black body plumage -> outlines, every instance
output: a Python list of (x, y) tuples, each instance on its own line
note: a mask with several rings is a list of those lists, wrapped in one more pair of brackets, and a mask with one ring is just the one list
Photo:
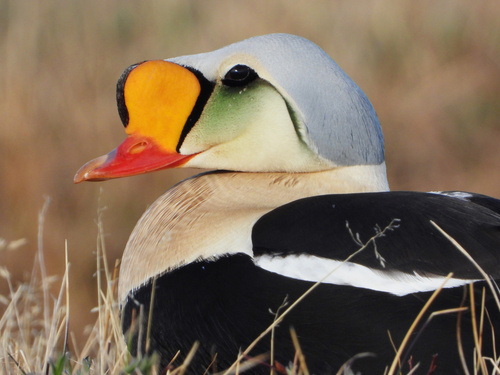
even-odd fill
[[(461, 198), (432, 193), (390, 192), (323, 196), (301, 199), (278, 208), (263, 216), (253, 227), (252, 240), (256, 257), (264, 254), (284, 257), (295, 254), (308, 254), (330, 259), (344, 260), (360, 248), (359, 241), (367, 241), (392, 223), (392, 228), (375, 238), (376, 248), (371, 244), (349, 261), (386, 272), (417, 273), (421, 275), (444, 275), (453, 272), (455, 278), (481, 279), (480, 272), (430, 223), (431, 219), (459, 242), (492, 278), (500, 279), (500, 201), (476, 194), (455, 194)], [(280, 275), (258, 267), (249, 255), (233, 254), (210, 261), (191, 263), (156, 278), (152, 317), (151, 350), (161, 353), (162, 365), (168, 364), (178, 350), (182, 353), (175, 364), (180, 364), (196, 340), (200, 346), (189, 369), (192, 374), (202, 373), (218, 354), (210, 371), (226, 369), (246, 347), (274, 321), (276, 312), (285, 301), (288, 306), (303, 294), (313, 283)], [(290, 336), (290, 326), (295, 328), (310, 371), (315, 374), (335, 374), (343, 364), (356, 354), (368, 352), (374, 355), (354, 361), (353, 370), (366, 374), (382, 374), (396, 356), (393, 344), (398, 346), (419, 312), (431, 295), (432, 291), (399, 295), (346, 285), (321, 284), (289, 313), (275, 330), (274, 347), (275, 360), (286, 366), (293, 360), (295, 351)], [(428, 318), (431, 312), (467, 306), (467, 311), (443, 314), (435, 317), (427, 324), (419, 325), (404, 353), (403, 371), (409, 372), (411, 364), (421, 363), (415, 374), (427, 374), (435, 355), (436, 374), (463, 374), (457, 342), (457, 325), (468, 366), (471, 370), (474, 344), (469, 286), (442, 289), (424, 318)], [(144, 318), (149, 315), (152, 282), (131, 293), (123, 308), (125, 331), (130, 327), (133, 315), (137, 323), (141, 304)], [(482, 292), (486, 294), (487, 317), (496, 330), (500, 321), (500, 312), (485, 281), (478, 281), (473, 284), (476, 315), (481, 309)], [(484, 325), (482, 341), (483, 355), (492, 356), (494, 350), (490, 323)], [(250, 357), (269, 352), (271, 337), (267, 335), (251, 352)], [(135, 348), (145, 348), (146, 319), (142, 319), (142, 342), (138, 345), (136, 334), (133, 341)], [(270, 369), (264, 364), (249, 370), (250, 374), (268, 374)], [(383, 262), (375, 256), (375, 250), (382, 256)], [(394, 283), (406, 281), (394, 279)]]

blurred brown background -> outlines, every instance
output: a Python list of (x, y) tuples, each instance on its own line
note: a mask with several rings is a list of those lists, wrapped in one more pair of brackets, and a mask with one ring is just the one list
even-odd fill
[[(71, 329), (81, 338), (84, 326), (96, 318), (90, 311), (96, 304), (96, 221), (99, 204), (106, 208), (103, 219), (109, 263), (119, 258), (132, 228), (144, 210), (171, 185), (195, 171), (167, 171), (109, 182), (72, 185), (73, 175), (84, 162), (114, 149), (125, 137), (115, 106), (115, 84), (122, 71), (130, 64), (147, 59), (157, 59), (212, 50), (251, 36), (275, 32), (299, 34), (315, 42), (328, 52), (368, 95), (380, 118), (385, 135), (389, 180), (393, 190), (469, 190), (500, 197), (500, 2), (422, 1), (267, 1), (148, 1), (54, 0), (34, 1), (0, 0), (0, 238), (10, 241), (26, 237), (28, 243), (14, 251), (0, 250), (0, 265), (8, 267), (16, 283), (30, 278), (37, 247), (37, 216), (46, 196), (52, 197), (45, 221), (44, 242), (48, 273), (60, 275), (64, 272), (64, 241), (68, 241), (70, 263)], [(7, 283), (0, 279), (0, 294), (6, 294)]]

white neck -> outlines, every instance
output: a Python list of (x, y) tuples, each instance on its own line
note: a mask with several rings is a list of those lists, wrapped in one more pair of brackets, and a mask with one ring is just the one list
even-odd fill
[(130, 291), (146, 283), (151, 277), (165, 273), (200, 259), (213, 259), (224, 254), (243, 253), (253, 256), (251, 240), (251, 233), (254, 223), (263, 215), (277, 207), (298, 199), (317, 195), (384, 191), (388, 191), (384, 162), (379, 165), (346, 167), (314, 173), (248, 173), (226, 172), (204, 174), (184, 181), (169, 190), (155, 201), (138, 222), (129, 239), (122, 258), (119, 297), (122, 302)]

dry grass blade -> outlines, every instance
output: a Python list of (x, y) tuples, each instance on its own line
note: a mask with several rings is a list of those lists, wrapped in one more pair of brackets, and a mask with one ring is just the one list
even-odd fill
[(363, 358), (376, 356), (372, 353), (367, 352), (365, 353), (360, 353), (356, 355), (355, 355), (343, 364), (336, 374), (337, 375), (350, 375), (352, 374), (351, 365), (357, 360)]
[(397, 367), (400, 362), (401, 357), (404, 350), (409, 341), (411, 334), (413, 333), (423, 316), (425, 314), (432, 303), (452, 276), (454, 274), (450, 273), (445, 279), (439, 288), (435, 290), (415, 319), (405, 336), (388, 371), (388, 375), (393, 375), (395, 372)]
[(65, 307), (66, 305), (65, 313), (66, 311), (65, 324), (66, 322), (65, 330), (63, 350), (65, 354), (68, 350), (69, 325), (70, 318), (70, 314), (69, 283), (69, 272), (68, 249), (67, 239), (65, 242), (65, 273), (66, 277), (64, 278), (65, 282), (65, 294), (66, 300)]
[[(496, 364), (495, 367), (499, 367), (498, 366), (500, 363), (500, 358), (498, 355), (496, 348), (497, 348), (496, 343), (496, 337), (493, 323), (489, 315), (488, 311), (486, 311), (492, 335), (493, 353), (493, 358), (496, 358)], [(486, 359), (491, 362), (495, 363), (491, 358)], [(499, 373), (494, 375), (499, 375), (500, 373), (500, 371), (496, 371)]]
[[(491, 278), (465, 249), (452, 237), (447, 233), (437, 224), (431, 220), (431, 224), (447, 239), (468, 259), (481, 274), (488, 285), (489, 288), (497, 306), (500, 312), (500, 300), (497, 286)], [(473, 326), (473, 332), (476, 349), (476, 353), (475, 360), (476, 358), (475, 368), (480, 367), (483, 374), (488, 374), (485, 359), (481, 354), (482, 340), (482, 332), (484, 323), (485, 301), (485, 294), (483, 290), (481, 307), (482, 306), (479, 324), (479, 331), (475, 323)], [(469, 291), (471, 302), (472, 321), (477, 323), (476, 312), (476, 308), (474, 300), (473, 286), (471, 283)], [(492, 326), (492, 332), (494, 338), (494, 330)]]
[[(106, 262), (97, 263), (104, 265), (103, 277), (100, 284), (102, 289), (98, 291), (100, 303), (96, 321), (81, 352), (76, 350), (77, 346), (73, 343), (77, 357), (71, 357), (69, 351), (70, 323), (69, 301), (71, 296), (69, 286), (70, 265), (68, 261), (68, 246), (65, 242), (64, 252), (66, 260), (65, 271), (56, 294), (52, 295), (54, 287), (54, 277), (48, 276), (45, 269), (37, 270), (44, 267), (44, 255), (39, 253), (43, 250), (43, 234), (39, 233), (38, 252), (35, 259), (38, 263), (34, 270), (28, 283), (14, 287), (9, 272), (2, 269), (1, 277), (6, 280), (10, 291), (8, 296), (2, 296), (2, 300), (6, 305), (0, 320), (0, 374), (28, 373), (60, 375), (64, 373), (97, 375), (106, 374), (121, 374), (129, 363), (128, 351), (123, 338), (116, 299), (116, 282), (117, 272), (116, 267), (112, 279)], [(39, 230), (43, 230), (48, 204), (48, 199), (39, 215)], [(149, 375), (156, 373), (150, 365), (144, 373)], [(102, 246), (98, 255), (105, 258), (105, 248)], [(140, 369), (134, 369), (135, 374), (142, 373)]]
[[(276, 371), (274, 365), (275, 361), (274, 359), (275, 339), (275, 326), (274, 326), (271, 331), (271, 335), (270, 348), (271, 348), (270, 353), (271, 375), (275, 375)], [(282, 309), (286, 307), (288, 303), (287, 298), (286, 296), (283, 302), (278, 308), (276, 312), (275, 314), (274, 312), (274, 319), (276, 320), (278, 317), (281, 310)]]
[(269, 358), (268, 353), (264, 353), (254, 357), (248, 358), (243, 362), (237, 364), (234, 369), (230, 370), (226, 370), (222, 372), (213, 375), (236, 375), (247, 371), (255, 367), (255, 366), (264, 364)]
[[(36, 257), (38, 264), (38, 269), (34, 267), (29, 284), (22, 284), (15, 290), (11, 282), (9, 272), (5, 273), (4, 277), (8, 282), (10, 294), (7, 299), (8, 304), (0, 320), (0, 358), (10, 358), (20, 372), (47, 372), (56, 346), (63, 335), (66, 339), (67, 331), (68, 313), (64, 295), (68, 301), (68, 286), (69, 266), (65, 271), (57, 298), (55, 298), (53, 306), (48, 302), (52, 299), (50, 291), (54, 278), (47, 276), (45, 265), (43, 242), (43, 234), (45, 219), (50, 201), (47, 197), (38, 217), (38, 246)], [(12, 372), (7, 360), (4, 364), (6, 374)]]
[(491, 290), (494, 299), (495, 299), (498, 308), (500, 311), (500, 301), (499, 296), (495, 287), (490, 277), (489, 276), (470, 255), (456, 240), (447, 233), (437, 224), (431, 220), (431, 224), (437, 228), (442, 235), (446, 238), (472, 263), (481, 274), (486, 282), (487, 282)]
[(269, 327), (265, 330), (239, 355), (234, 363), (226, 370), (228, 374), (232, 371), (237, 364), (242, 361), (257, 344), (264, 337), (276, 327), (288, 314), (291, 311), (311, 293), (324, 281), (340, 268), (345, 263), (350, 261), (354, 257), (368, 248), (369, 245), (375, 242), (377, 238), (383, 237), (387, 231), (392, 231), (395, 227), (394, 225), (398, 223), (400, 219), (393, 219), (384, 229), (377, 231), (375, 235), (368, 239), (364, 244), (360, 243), (360, 248), (348, 257), (340, 264), (315, 283), (296, 300), (278, 317), (274, 321)]
[[(210, 374), (209, 373), (209, 371), (213, 370), (213, 373), (216, 373), (216, 369), (217, 353), (215, 353), (210, 364), (208, 365), (203, 374), (204, 375)], [(178, 351), (175, 357), (174, 355), (174, 360), (173, 358), (171, 362), (172, 364), (179, 353)], [(168, 369), (168, 366), (167, 367)]]
[(169, 374), (173, 375), (183, 375), (186, 371), (187, 370), (199, 347), (199, 342), (195, 342), (191, 348), (189, 352), (185, 358), (183, 363)]
[(147, 325), (146, 334), (146, 339), (145, 352), (149, 354), (150, 344), (150, 338), (152, 326), (153, 317), (153, 313), (154, 309), (153, 306), (155, 298), (156, 288), (156, 284), (157, 278), (155, 277), (154, 276), (152, 284), (150, 302)]
[(481, 369), (482, 375), (487, 375), (487, 371), (485, 362), (482, 356), (482, 339), (483, 325), (484, 303), (484, 289), (483, 294), (481, 314), (481, 318), (479, 322), (479, 329), (476, 324), (477, 320), (476, 308), (475, 297), (473, 289), (473, 285), (472, 282), (469, 286), (469, 290), (471, 309), (473, 335), (476, 349), (476, 357), (475, 357), (477, 364)]
[(23, 370), (21, 366), (16, 360), (10, 353), (7, 353), (9, 357), (15, 364), (19, 370), (24, 375), (28, 374)]
[(297, 356), (299, 361), (300, 366), (299, 367), (299, 374), (308, 375), (309, 375), (309, 370), (308, 370), (305, 357), (300, 346), (299, 340), (296, 332), (294, 328), (290, 328), (290, 332), (295, 350)]
[[(45, 282), (47, 279), (43, 247), (43, 236), (44, 230), (45, 218), (50, 202), (50, 198), (46, 197), (43, 207), (39, 213), (38, 220), (38, 251), (37, 251), (42, 283), (43, 289), (43, 295), (44, 327), (46, 332), (50, 332), (49, 313), (49, 292), (47, 283)], [(49, 347), (47, 347), (45, 353), (44, 362), (48, 367), (49, 351), (48, 353)]]
[[(425, 330), (426, 328), (434, 318), (443, 315), (457, 313), (459, 314), (463, 312), (468, 310), (468, 308), (466, 307), (461, 306), (461, 307), (445, 309), (445, 310), (433, 311), (422, 325), (414, 339), (412, 345), (409, 346), (407, 351), (410, 352), (414, 345), (419, 339), (421, 335)], [(404, 363), (406, 358), (401, 359), (401, 363)]]
[[(467, 365), (467, 363), (463, 347), (461, 328), (462, 322), (462, 313), (459, 313), (457, 317), (456, 328), (457, 345), (459, 354), (460, 362), (465, 375), (470, 375)], [(464, 289), (463, 297), (460, 306), (463, 307), (466, 301), (467, 295), (467, 291)]]
[(496, 375), (500, 374), (500, 359), (496, 360), (496, 361), (491, 358), (486, 358), (486, 360), (492, 364), (494, 371), (495, 372), (491, 375)]

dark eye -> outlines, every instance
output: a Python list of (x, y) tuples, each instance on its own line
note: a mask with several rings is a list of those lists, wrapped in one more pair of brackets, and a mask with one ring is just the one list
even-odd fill
[(222, 80), (223, 84), (231, 87), (242, 86), (246, 85), (254, 80), (258, 77), (257, 73), (249, 67), (245, 65), (236, 65), (229, 70), (226, 74)]

